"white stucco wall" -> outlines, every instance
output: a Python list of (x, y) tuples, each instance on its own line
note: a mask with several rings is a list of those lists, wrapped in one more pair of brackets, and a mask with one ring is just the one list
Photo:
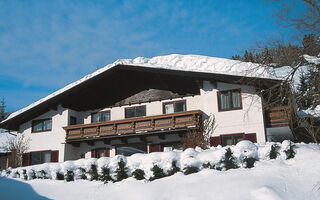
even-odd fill
[[(261, 99), (256, 93), (254, 87), (250, 86), (222, 83), (223, 82), (212, 83), (208, 81), (204, 81), (199, 95), (160, 101), (156, 101), (148, 103), (135, 104), (128, 106), (115, 107), (98, 110), (93, 110), (82, 112), (78, 112), (58, 106), (57, 111), (52, 110), (35, 118), (34, 120), (48, 118), (52, 118), (52, 130), (48, 132), (31, 133), (31, 127), (32, 121), (28, 121), (20, 126), (20, 133), (24, 133), (30, 140), (30, 151), (59, 150), (59, 162), (72, 159), (79, 159), (83, 154), (86, 158), (91, 157), (91, 149), (107, 147), (111, 149), (110, 154), (112, 157), (115, 153), (114, 144), (107, 145), (102, 142), (96, 142), (94, 146), (90, 146), (85, 143), (81, 143), (79, 147), (74, 147), (69, 144), (65, 144), (65, 132), (62, 127), (69, 125), (69, 116), (77, 117), (78, 124), (86, 124), (91, 123), (91, 113), (104, 110), (110, 110), (111, 114), (111, 120), (119, 120), (124, 119), (125, 112), (125, 108), (135, 106), (146, 105), (146, 115), (149, 116), (163, 114), (163, 103), (180, 100), (186, 100), (187, 111), (194, 110), (202, 110), (205, 118), (211, 114), (214, 114), (216, 119), (216, 127), (211, 136), (218, 136), (222, 134), (251, 133), (256, 133), (258, 142), (266, 142)], [(217, 91), (229, 90), (241, 88), (242, 102), (243, 109), (219, 112), (218, 110)], [(157, 143), (161, 142), (158, 137), (151, 137), (147, 140)], [(176, 136), (170, 136), (167, 141), (176, 141), (180, 138)]]
[[(211, 83), (208, 81), (204, 81), (203, 85), (203, 89), (201, 89), (201, 99), (203, 103), (202, 111), (207, 115), (214, 114), (216, 121), (216, 127), (212, 135), (213, 136), (217, 136), (223, 134), (248, 133), (256, 133), (257, 137), (257, 142), (266, 142), (263, 114), (262, 101), (260, 95), (259, 97), (255, 91), (255, 88), (251, 86), (232, 84), (225, 83), (219, 82), (215, 83)], [(242, 104), (243, 109), (237, 110), (223, 111), (219, 112), (218, 107), (218, 103), (217, 92), (227, 90), (237, 89), (241, 88)]]
[(19, 133), (23, 133), (29, 142), (29, 152), (34, 151), (55, 150), (59, 150), (59, 162), (64, 162), (65, 144), (65, 138), (66, 134), (62, 127), (66, 126), (68, 122), (68, 110), (58, 105), (56, 112), (55, 110), (51, 110), (46, 113), (39, 116), (33, 119), (34, 120), (44, 119), (48, 118), (52, 118), (52, 130), (45, 132), (39, 132), (33, 133), (31, 132), (32, 120), (20, 125), (19, 129)]

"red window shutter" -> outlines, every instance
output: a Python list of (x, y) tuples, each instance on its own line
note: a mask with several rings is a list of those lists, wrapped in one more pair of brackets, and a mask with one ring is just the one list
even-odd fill
[(91, 151), (91, 158), (96, 158), (96, 150), (94, 149), (92, 150)]
[(23, 158), (22, 162), (22, 166), (29, 166), (30, 164), (30, 153), (24, 153), (22, 157)]
[(247, 140), (252, 141), (250, 142), (256, 143), (257, 142), (256, 133), (251, 133), (249, 134), (244, 134), (244, 139)]
[(106, 157), (110, 157), (110, 149), (108, 148), (107, 147), (104, 151), (104, 156)]
[(221, 137), (220, 136), (216, 136), (214, 137), (210, 137), (210, 146), (218, 147), (216, 146), (221, 145)]
[(156, 152), (161, 152), (161, 145), (159, 144), (150, 144), (149, 147), (149, 153)]
[(51, 151), (51, 162), (58, 162), (59, 151), (57, 150), (53, 151)]

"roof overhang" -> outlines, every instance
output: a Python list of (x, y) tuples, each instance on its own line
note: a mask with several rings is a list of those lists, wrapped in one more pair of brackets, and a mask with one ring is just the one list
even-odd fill
[(150, 89), (158, 89), (171, 91), (182, 96), (195, 95), (199, 93), (199, 89), (202, 85), (201, 80), (208, 80), (214, 82), (222, 82), (254, 85), (260, 88), (266, 88), (280, 81), (278, 80), (262, 78), (255, 78), (215, 73), (211, 73), (187, 71), (160, 68), (156, 68), (119, 64), (112, 67), (73, 86), (61, 92), (57, 91), (55, 95), (45, 97), (43, 101), (39, 100), (34, 106), (29, 106), (14, 116), (0, 123), (0, 128), (12, 130), (18, 130), (20, 124), (24, 123), (52, 109), (56, 110), (58, 105), (78, 111), (100, 109), (114, 106), (118, 102), (126, 98), (143, 90)]

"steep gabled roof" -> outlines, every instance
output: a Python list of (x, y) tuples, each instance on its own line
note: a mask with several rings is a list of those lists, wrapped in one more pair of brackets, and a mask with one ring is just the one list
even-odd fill
[(46, 102), (50, 105), (50, 101), (75, 88), (97, 77), (102, 74), (107, 72), (119, 66), (130, 68), (140, 69), (145, 70), (149, 69), (151, 70), (155, 69), (179, 72), (191, 72), (195, 74), (203, 74), (222, 75), (232, 77), (245, 77), (262, 79), (273, 80), (279, 80), (280, 78), (276, 76), (276, 72), (271, 68), (264, 67), (260, 65), (248, 62), (212, 57), (196, 55), (187, 55), (171, 54), (173, 55), (159, 56), (151, 58), (138, 57), (134, 59), (121, 59), (100, 69), (64, 87), (41, 99), (13, 113), (5, 120), (0, 123), (0, 127), (8, 128), (4, 124), (20, 115), (41, 105)]

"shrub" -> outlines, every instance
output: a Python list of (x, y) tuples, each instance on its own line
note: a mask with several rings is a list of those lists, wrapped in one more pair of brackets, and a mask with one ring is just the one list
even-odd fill
[(276, 159), (279, 154), (278, 152), (279, 150), (279, 146), (277, 144), (273, 144), (271, 147), (270, 153), (269, 154), (269, 158), (272, 159)]
[(245, 164), (245, 168), (250, 168), (254, 167), (255, 160), (256, 162), (257, 160), (258, 159), (247, 157), (245, 159), (244, 157), (243, 163)]
[(116, 181), (122, 181), (124, 179), (128, 178), (128, 177), (127, 173), (128, 169), (129, 168), (125, 167), (125, 162), (121, 159), (118, 163), (118, 167), (115, 172), (116, 174)]
[(56, 180), (64, 180), (64, 174), (60, 172), (56, 172)]
[(202, 167), (205, 168), (214, 169), (215, 167), (213, 164), (212, 166), (210, 162), (206, 162), (208, 163), (203, 163)]
[(156, 179), (158, 179), (162, 178), (166, 176), (163, 169), (158, 166), (159, 165), (154, 165), (151, 169), (151, 170), (153, 173), (153, 177), (152, 177), (148, 180), (152, 181)]
[(85, 169), (80, 167), (81, 168), (78, 168), (79, 173), (80, 171), (78, 179), (81, 179), (86, 180), (87, 178), (86, 174), (86, 170)]
[(173, 161), (172, 162), (172, 167), (169, 171), (168, 169), (168, 176), (170, 176), (180, 171), (180, 169), (181, 168), (177, 167), (177, 161), (175, 160)]
[(182, 172), (186, 175), (192, 174), (193, 173), (197, 173), (199, 170), (199, 168), (194, 166), (188, 166), (184, 168), (183, 171), (185, 172)]
[(142, 180), (145, 179), (144, 175), (145, 177), (145, 172), (144, 171), (140, 169), (137, 169), (133, 171), (132, 174), (133, 177), (138, 180)]
[(294, 150), (294, 144), (291, 142), (290, 141), (289, 147), (290, 148), (284, 151), (286, 155), (286, 159), (290, 159), (294, 158), (294, 157), (296, 153)]
[(17, 170), (14, 175), (15, 178), (20, 178), (20, 174)]
[(65, 179), (67, 182), (74, 181), (74, 172), (70, 170), (67, 170), (67, 172), (65, 176)]
[(88, 173), (89, 173), (90, 177), (90, 179), (91, 181), (96, 180), (100, 179), (99, 178), (98, 171), (97, 170), (97, 166), (93, 164), (92, 164), (90, 169)]
[(43, 179), (48, 179), (47, 174), (47, 172), (45, 170), (41, 170), (40, 173), (41, 174), (40, 178)]
[(235, 161), (235, 156), (234, 158), (233, 153), (230, 148), (227, 148), (225, 154), (225, 158), (224, 156), (223, 160), (220, 161), (223, 166), (226, 170), (233, 169), (239, 168), (238, 167)]
[(10, 175), (12, 171), (9, 169), (6, 170), (6, 175), (9, 176)]
[(27, 180), (28, 178), (26, 169), (23, 169), (23, 176), (24, 180)]
[(35, 172), (32, 168), (31, 173), (31, 178), (33, 179), (37, 179), (37, 177)]
[(101, 172), (101, 176), (100, 174), (99, 180), (104, 182), (105, 183), (110, 182), (108, 181), (113, 181), (112, 177), (110, 175), (110, 169), (108, 168), (104, 167), (100, 169), (102, 170)]

